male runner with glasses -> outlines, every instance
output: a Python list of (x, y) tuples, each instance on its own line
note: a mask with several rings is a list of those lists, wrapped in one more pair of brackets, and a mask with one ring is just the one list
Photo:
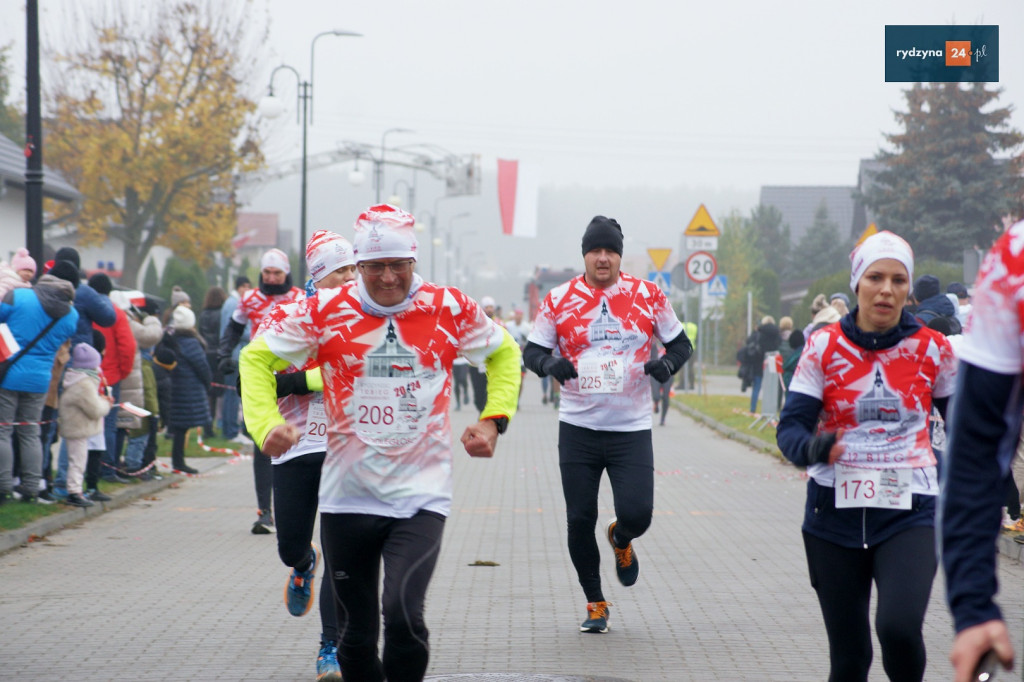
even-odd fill
[[(451, 506), (452, 458), (449, 413), (452, 364), (457, 354), (487, 366), (489, 399), (479, 421), (467, 427), (460, 439), (469, 456), (490, 457), (515, 410), (520, 382), (518, 345), (476, 302), (457, 289), (426, 282), (415, 272), (417, 246), (412, 215), (385, 204), (367, 209), (356, 221), (354, 244), (359, 278), (339, 288), (322, 290), (301, 302), (278, 307), (241, 357), (243, 412), (255, 441), (272, 457), (287, 451), (299, 436), (296, 428), (286, 423), (277, 410), (274, 370), (312, 360), (322, 368), (327, 429), (327, 452), (321, 475), (319, 501), (324, 559), (338, 599), (338, 659), (344, 679), (379, 681), (422, 680), (429, 660), (428, 632), (423, 617), (425, 595), (438, 555), (442, 531)], [(381, 611), (385, 617), (383, 657), (377, 651)], [(382, 607), (379, 592), (381, 562), (384, 569)]]

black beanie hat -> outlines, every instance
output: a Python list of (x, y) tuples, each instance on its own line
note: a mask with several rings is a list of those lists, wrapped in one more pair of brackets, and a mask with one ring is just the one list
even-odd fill
[(64, 260), (57, 260), (47, 274), (51, 275), (57, 278), (62, 279), (71, 283), (73, 287), (77, 290), (80, 282), (80, 278), (78, 268), (71, 262)]
[(940, 282), (934, 275), (923, 275), (914, 282), (913, 289), (913, 296), (919, 302), (926, 301), (924, 300), (940, 295)]
[(54, 261), (58, 261), (63, 260), (71, 262), (77, 269), (81, 267), (79, 253), (72, 247), (62, 247), (55, 252)]
[(608, 248), (621, 256), (623, 252), (623, 237), (621, 229), (616, 220), (599, 215), (594, 217), (586, 229), (582, 241), (582, 251), (584, 255), (597, 248)]
[(88, 280), (88, 285), (101, 295), (108, 295), (111, 293), (113, 286), (109, 276), (102, 272), (93, 274)]

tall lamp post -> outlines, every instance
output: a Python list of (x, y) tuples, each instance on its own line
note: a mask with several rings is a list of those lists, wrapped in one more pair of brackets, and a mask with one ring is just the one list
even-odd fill
[[(268, 120), (282, 115), (285, 105), (273, 94), (273, 80), (277, 72), (284, 69), (294, 74), (298, 82), (297, 97), (297, 104), (301, 104), (302, 144), (300, 231), (300, 254), (305, 249), (307, 225), (307, 155), (308, 126), (312, 124), (312, 108), (315, 44), (318, 39), (326, 35), (361, 37), (363, 34), (337, 29), (319, 33), (312, 39), (310, 47), (310, 61), (309, 80), (303, 80), (295, 68), (285, 64), (278, 66), (271, 72), (267, 95), (260, 103), (260, 111)], [(305, 281), (306, 275), (305, 259), (299, 257), (299, 281)]]
[(452, 216), (449, 220), (448, 224), (446, 252), (446, 279), (445, 284), (448, 286), (453, 286), (452, 277), (452, 251), (454, 244), (452, 236), (452, 226), (455, 220), (468, 217), (472, 214), (468, 212), (462, 212)]
[(386, 138), (389, 133), (413, 133), (414, 131), (406, 128), (396, 127), (385, 130), (382, 135), (381, 144), (381, 152), (379, 161), (376, 165), (376, 203), (379, 204), (381, 200), (384, 177), (384, 171), (386, 148)]

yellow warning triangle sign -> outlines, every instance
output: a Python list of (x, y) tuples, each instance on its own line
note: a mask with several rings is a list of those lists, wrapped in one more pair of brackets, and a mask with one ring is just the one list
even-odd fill
[(867, 227), (862, 233), (856, 243), (857, 247), (858, 246), (871, 236), (878, 233), (878, 230), (875, 223), (870, 223)]
[(684, 236), (695, 237), (703, 236), (706, 237), (715, 237), (720, 236), (720, 232), (704, 205), (702, 203), (698, 209), (693, 218), (684, 232)]
[(671, 254), (671, 248), (649, 248), (647, 251), (656, 271), (663, 271), (666, 262)]

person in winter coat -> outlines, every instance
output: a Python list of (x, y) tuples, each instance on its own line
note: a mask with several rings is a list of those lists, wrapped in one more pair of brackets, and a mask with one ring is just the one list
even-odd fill
[[(939, 279), (931, 275), (923, 275), (914, 282), (913, 295), (917, 302), (915, 314), (924, 326), (937, 317), (944, 317), (956, 320), (958, 309), (941, 290)], [(960, 333), (958, 320), (954, 332)]]
[[(27, 288), (32, 285), (21, 276), (22, 271), (17, 268), (15, 264), (18, 257), (15, 256), (10, 264), (0, 260), (0, 300), (10, 291), (15, 288)], [(20, 248), (19, 253), (24, 250)]]
[[(102, 296), (97, 292), (86, 282), (80, 281), (76, 286), (74, 305), (78, 313), (78, 324), (75, 334), (72, 339), (72, 346), (82, 343), (92, 343), (93, 335), (93, 323), (101, 327), (110, 327), (116, 323), (116, 314), (112, 303), (107, 296)], [(58, 263), (64, 261), (74, 266), (76, 273), (80, 273), (80, 257), (77, 251), (71, 247), (62, 247), (56, 253), (54, 260), (54, 268), (58, 267)]]
[(89, 344), (79, 344), (73, 349), (71, 361), (63, 379), (63, 392), (59, 398), (58, 432), (68, 445), (67, 495), (62, 501), (66, 504), (78, 507), (92, 507), (94, 503), (83, 495), (83, 479), (88, 456), (89, 438), (103, 432), (103, 419), (111, 410), (113, 400), (101, 390), (101, 354)]
[[(6, 362), (6, 373), (0, 383), (0, 501), (16, 491), (25, 502), (35, 501), (39, 488), (39, 480), (42, 475), (42, 450), (39, 425), (50, 380), (51, 370), (58, 349), (74, 333), (78, 318), (73, 306), (78, 273), (72, 268), (62, 268), (61, 272), (71, 279), (62, 279), (53, 275), (44, 275), (34, 287), (12, 289), (0, 303), (0, 321), (8, 326), (10, 333), (21, 349)], [(21, 458), (20, 473), (21, 482), (17, 490), (13, 486), (12, 474), (13, 460), (12, 433), (17, 433)], [(13, 422), (26, 422), (15, 427)]]
[(766, 353), (775, 351), (779, 348), (781, 341), (780, 333), (773, 317), (769, 315), (762, 317), (759, 327), (751, 334), (756, 336), (756, 344), (759, 351), (755, 357), (748, 357), (746, 361), (750, 363), (752, 390), (750, 408), (750, 413), (756, 413), (763, 376), (763, 366)]
[(167, 421), (169, 430), (172, 434), (172, 466), (177, 471), (194, 475), (199, 472), (185, 463), (184, 450), (187, 431), (192, 428), (207, 426), (212, 422), (207, 395), (212, 376), (206, 357), (206, 350), (195, 328), (195, 315), (188, 307), (180, 306), (174, 310), (172, 317), (176, 364), (171, 372), (172, 392)]
[[(112, 391), (112, 396), (115, 403), (121, 402), (121, 383), (131, 372), (134, 365), (137, 352), (137, 345), (125, 310), (115, 304), (115, 323), (107, 328), (94, 323), (94, 329), (103, 335), (106, 344), (101, 367), (105, 378)], [(128, 481), (117, 474), (121, 470), (120, 455), (123, 447), (124, 435), (118, 428), (118, 410), (113, 410), (105, 417), (104, 426), (106, 454), (102, 458), (100, 477), (107, 482), (124, 483)], [(103, 273), (96, 273), (89, 278), (89, 285), (100, 295), (111, 300), (110, 295), (113, 291), (113, 286), (109, 277)]]
[(956, 382), (956, 359), (946, 337), (921, 325), (905, 308), (913, 275), (913, 252), (905, 240), (886, 230), (869, 237), (853, 252), (850, 283), (858, 303), (848, 315), (811, 335), (798, 363), (777, 428), (777, 442), (784, 456), (809, 474), (802, 532), (811, 584), (818, 596), (829, 644), (831, 680), (867, 680), (872, 660), (871, 593), (877, 589), (875, 625), (885, 672), (891, 680), (923, 680), (926, 663), (922, 626), (937, 565), (934, 528), (938, 483), (937, 461), (929, 437), (929, 415), (934, 404), (942, 415)]
[[(207, 361), (211, 370), (214, 383), (224, 384), (224, 377), (218, 367), (217, 354), (219, 345), (221, 328), (220, 321), (222, 308), (227, 298), (226, 292), (220, 286), (215, 286), (208, 289), (205, 295), (203, 306), (197, 321), (197, 329), (206, 346)], [(209, 398), (211, 415), (217, 415), (217, 402), (224, 392), (224, 388), (211, 386), (209, 393)], [(205, 435), (209, 437), (215, 435), (212, 424)]]
[[(120, 402), (150, 409), (144, 405), (147, 401), (144, 383), (142, 350), (152, 348), (162, 339), (163, 329), (157, 316), (147, 314), (132, 304), (132, 299), (138, 300), (145, 297), (139, 292), (113, 291), (111, 297), (118, 309), (124, 313), (136, 345), (132, 366), (128, 374), (121, 382)], [(127, 435), (127, 443), (124, 455), (124, 467), (126, 475), (137, 475), (142, 466), (143, 455), (148, 436), (148, 430), (145, 434)], [(131, 431), (140, 429), (143, 419), (120, 409), (117, 424), (119, 429)], [(151, 412), (159, 413), (158, 407), (154, 406)], [(153, 387), (155, 403), (155, 382)]]

